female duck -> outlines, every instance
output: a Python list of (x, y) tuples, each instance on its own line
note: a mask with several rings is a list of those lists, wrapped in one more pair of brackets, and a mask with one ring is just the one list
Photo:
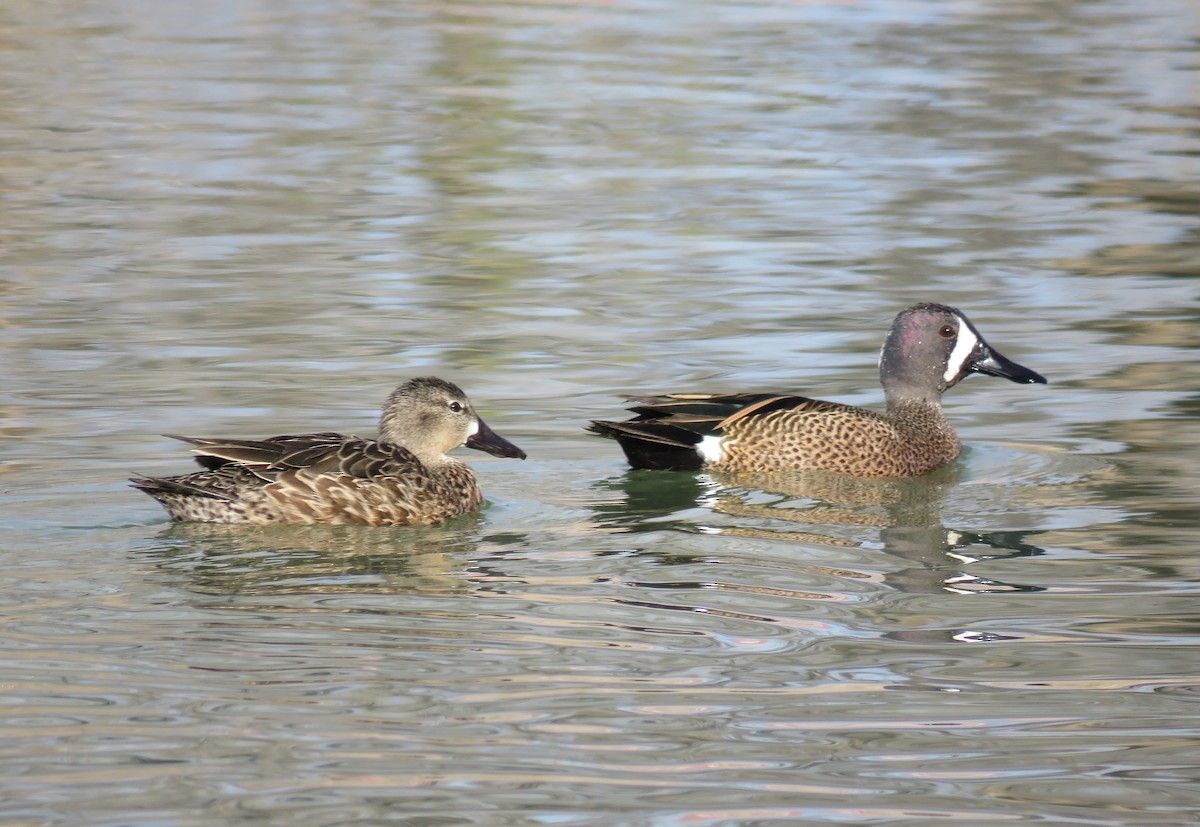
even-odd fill
[(525, 452), (493, 432), (475, 412), (463, 391), (452, 383), (433, 377), (420, 377), (404, 383), (391, 394), (381, 413), (378, 440), (367, 440), (332, 432), (278, 436), (255, 440), (174, 437), (192, 444), (202, 471), (165, 478), (133, 477), (132, 484), (160, 502), (173, 520), (264, 525), (280, 523), (310, 524), (429, 525), (477, 510), (483, 497), (470, 467), (446, 454), (463, 444), (499, 456), (525, 458)]

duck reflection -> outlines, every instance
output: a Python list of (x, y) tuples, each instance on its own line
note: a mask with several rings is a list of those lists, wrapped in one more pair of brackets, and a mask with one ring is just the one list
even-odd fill
[(286, 525), (252, 528), (244, 526), (198, 523), (174, 523), (157, 537), (151, 554), (161, 569), (187, 576), (189, 589), (206, 594), (239, 595), (331, 594), (344, 593), (459, 593), (473, 588), (464, 570), (478, 550), (480, 517), (473, 515), (443, 525), (426, 527), (372, 528), (358, 526)]
[(966, 567), (979, 561), (1040, 555), (1044, 550), (1026, 540), (1029, 532), (989, 532), (949, 529), (941, 521), (947, 493), (961, 483), (962, 469), (956, 464), (921, 477), (901, 479), (863, 479), (835, 473), (814, 471), (762, 474), (695, 474), (683, 472), (631, 471), (598, 484), (598, 489), (611, 493), (595, 507), (598, 523), (630, 532), (657, 531), (666, 528), (767, 541), (859, 548), (879, 545), (886, 553), (917, 564), (882, 575), (883, 581), (901, 591), (916, 593), (955, 592), (1040, 591), (1042, 587), (990, 580), (970, 573)]

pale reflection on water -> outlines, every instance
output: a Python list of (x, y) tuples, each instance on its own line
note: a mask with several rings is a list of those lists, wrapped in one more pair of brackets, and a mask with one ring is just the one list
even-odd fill
[[(1199, 398), (1197, 9), (1181, 0), (1038, 3), (338, 3), (95, 4), (18, 2), (0, 12), (0, 262), (0, 492), (5, 564), (0, 812), (11, 823), (563, 824), (1004, 823), (1177, 824), (1200, 808), (1195, 725)], [(877, 347), (894, 312), (919, 299), (960, 305), (996, 347), (1051, 379), (1035, 389), (979, 379), (954, 389), (945, 402), (968, 448), (958, 463), (918, 481), (858, 481), (812, 475), (757, 480), (627, 471), (614, 444), (582, 433), (587, 419), (618, 416), (623, 393), (776, 389), (877, 406)], [(130, 473), (178, 472), (185, 461), (163, 431), (252, 437), (311, 429), (369, 433), (383, 398), (402, 378), (431, 372), (461, 383), (491, 424), (531, 454), (519, 465), (468, 453), (491, 503), (480, 514), (428, 529), (178, 526), (123, 482)]]

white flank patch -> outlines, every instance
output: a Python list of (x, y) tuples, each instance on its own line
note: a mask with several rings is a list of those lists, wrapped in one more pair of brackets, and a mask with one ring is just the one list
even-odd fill
[(950, 383), (959, 375), (978, 342), (978, 338), (964, 320), (960, 318), (956, 343), (947, 361), (947, 368), (944, 374), (945, 382)]
[(475, 435), (479, 432), (479, 427), (478, 420), (473, 419), (470, 423), (467, 433), (468, 438)]
[(704, 459), (706, 463), (715, 463), (720, 461), (723, 455), (721, 444), (721, 437), (717, 435), (707, 435), (694, 447)]

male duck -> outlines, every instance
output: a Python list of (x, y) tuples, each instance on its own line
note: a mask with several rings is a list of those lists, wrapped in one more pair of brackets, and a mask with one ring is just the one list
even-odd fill
[(429, 525), (477, 510), (483, 497), (471, 469), (446, 453), (462, 445), (500, 456), (526, 458), (522, 450), (493, 432), (475, 412), (463, 391), (452, 383), (433, 377), (421, 377), (405, 382), (390, 395), (380, 416), (378, 440), (366, 440), (331, 432), (270, 437), (262, 440), (249, 440), (173, 437), (193, 444), (202, 471), (166, 478), (135, 477), (132, 485), (160, 501), (173, 520), (264, 525), (280, 523), (310, 524)]
[(630, 397), (636, 417), (623, 422), (593, 421), (587, 430), (617, 439), (634, 468), (692, 470), (703, 467), (728, 472), (759, 472), (822, 469), (863, 477), (904, 477), (920, 475), (953, 461), (960, 453), (960, 441), (941, 409), (941, 394), (973, 372), (1002, 377), (1018, 383), (1046, 383), (1045, 377), (1008, 359), (990, 347), (963, 313), (944, 304), (922, 303), (904, 310), (894, 320), (880, 354), (880, 375), (886, 398), (886, 413), (805, 397), (763, 393), (717, 394), (677, 394), (644, 398)]

